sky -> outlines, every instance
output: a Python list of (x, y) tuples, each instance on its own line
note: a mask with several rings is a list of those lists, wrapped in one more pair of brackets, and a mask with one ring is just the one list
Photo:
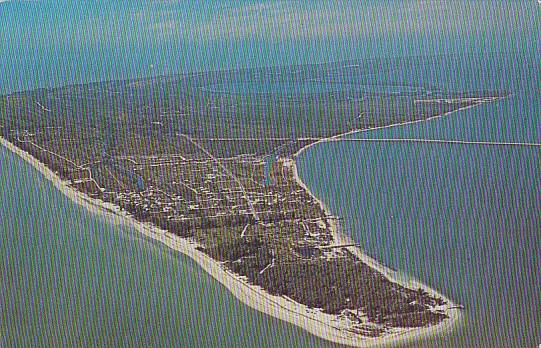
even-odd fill
[(154, 43), (177, 41), (189, 43), (206, 43), (241, 40), (256, 42), (287, 42), (302, 41), (313, 43), (322, 40), (346, 41), (351, 40), (388, 40), (400, 36), (439, 35), (444, 39), (458, 35), (480, 35), (479, 26), (486, 30), (500, 30), (506, 27), (520, 28), (512, 16), (497, 16), (489, 9), (490, 1), (477, 1), (485, 4), (486, 11), (472, 11), (475, 7), (470, 0), (442, 1), (403, 1), (399, 0), (354, 2), (345, 1), (161, 1), (150, 1), (118, 2), (94, 1), (83, 2), (51, 1), (20, 2), (14, 6), (15, 16), (21, 16), (23, 25), (15, 26), (8, 20), (1, 30), (9, 34), (16, 40), (27, 34), (31, 44), (41, 45), (50, 44), (51, 40), (64, 41), (74, 45), (93, 46), (107, 44), (141, 44), (150, 40)]
[[(14, 1), (0, 4), (0, 69), (0, 74), (10, 74), (13, 79), (24, 75), (29, 83), (42, 85), (51, 73), (58, 79), (54, 84), (70, 83), (69, 78), (85, 81), (222, 68), (237, 68), (249, 66), (284, 65), (376, 57), (428, 55), (438, 53), (476, 52), (481, 49), (512, 50), (518, 47), (492, 47), (487, 41), (487, 33), (497, 33), (510, 38), (499, 42), (520, 45), (512, 38), (523, 29), (520, 23), (522, 19), (509, 15), (515, 6), (522, 6), (523, 2), (512, 0), (462, 0), (444, 1), (422, 0), (386, 0), (346, 1), (342, 0), (282, 1), (183, 0), (107, 1)], [(28, 80), (28, 74), (33, 74), (38, 81)], [(496, 1), (500, 6), (492, 6)]]

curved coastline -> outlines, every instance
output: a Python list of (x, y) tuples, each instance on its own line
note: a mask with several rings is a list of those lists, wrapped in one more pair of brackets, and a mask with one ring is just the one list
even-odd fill
[[(51, 181), (56, 188), (73, 201), (95, 214), (100, 214), (133, 227), (146, 236), (162, 243), (169, 247), (186, 255), (191, 258), (210, 275), (222, 284), (241, 302), (259, 311), (298, 326), (316, 336), (335, 343), (359, 347), (381, 346), (407, 342), (451, 331), (461, 322), (461, 311), (448, 299), (422, 283), (412, 280), (405, 283), (396, 279), (396, 273), (365, 254), (357, 247), (351, 249), (361, 260), (387, 277), (393, 282), (409, 288), (421, 288), (431, 295), (440, 297), (448, 303), (445, 313), (450, 317), (436, 325), (419, 328), (398, 328), (381, 337), (372, 338), (352, 333), (341, 327), (336, 317), (308, 307), (283, 297), (272, 295), (260, 287), (248, 283), (241, 277), (225, 269), (220, 263), (196, 248), (197, 244), (158, 228), (148, 223), (142, 223), (112, 204), (91, 198), (69, 186), (68, 182), (63, 180), (44, 164), (28, 153), (0, 136), (1, 144), (30, 164)], [(350, 134), (430, 120), (426, 119), (367, 129), (353, 131), (317, 141), (302, 148), (292, 158), (282, 159), (285, 164), (292, 167), (296, 181), (320, 204), (327, 214), (331, 214), (325, 204), (312, 193), (298, 175), (295, 158), (313, 145)], [(332, 234), (336, 243), (351, 243), (351, 238), (341, 233), (339, 225), (337, 224), (332, 227)], [(443, 117), (445, 114), (434, 118)]]

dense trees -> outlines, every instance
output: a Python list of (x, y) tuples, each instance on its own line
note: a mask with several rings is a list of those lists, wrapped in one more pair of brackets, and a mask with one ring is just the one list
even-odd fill
[(230, 266), (234, 271), (244, 275), (252, 282), (263, 287), (273, 294), (278, 295), (285, 295), (298, 302), (314, 308), (321, 308), (324, 312), (332, 314), (339, 314), (346, 309), (354, 310), (359, 309), (368, 316), (370, 321), (391, 326), (411, 327), (420, 326), (439, 322), (444, 319), (446, 315), (428, 311), (428, 305), (435, 305), (439, 301), (422, 291), (408, 290), (390, 281), (380, 273), (372, 269), (367, 265), (352, 258), (285, 263), (276, 262), (275, 266), (267, 268), (261, 275), (259, 271), (270, 264), (271, 260), (270, 254), (256, 244), (253, 244), (245, 249), (237, 246), (238, 250), (242, 250), (246, 253), (238, 252), (228, 258), (222, 256), (222, 260), (232, 260), (249, 254), (250, 258), (242, 258), (242, 262), (231, 263)]

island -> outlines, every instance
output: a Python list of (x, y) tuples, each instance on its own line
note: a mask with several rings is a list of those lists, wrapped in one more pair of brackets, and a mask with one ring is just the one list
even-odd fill
[(423, 284), (398, 281), (390, 270), (363, 254), (362, 249), (340, 230), (340, 217), (335, 216), (309, 190), (298, 175), (295, 159), (306, 148), (319, 142), (337, 139), (345, 134), (431, 119), (502, 98), (504, 94), (492, 91), (448, 92), (424, 87), (373, 83), (360, 65), (328, 64), (202, 72), (76, 85), (14, 93), (0, 98), (0, 132), (2, 144), (33, 164), (75, 201), (136, 226), (146, 235), (188, 255), (243, 302), (263, 312), (287, 321), (328, 340), (353, 346), (365, 346), (431, 333), (452, 326), (460, 315), (460, 306)]

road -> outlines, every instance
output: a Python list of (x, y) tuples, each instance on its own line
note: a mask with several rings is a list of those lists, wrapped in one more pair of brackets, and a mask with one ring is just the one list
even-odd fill
[(256, 221), (261, 221), (254, 206), (252, 201), (249, 199), (248, 194), (245, 189), (241, 181), (214, 156), (190, 137), (184, 134), (178, 133), (179, 136), (182, 136), (208, 156), (230, 177), (239, 185), (240, 189), (243, 193), (243, 195), (248, 204), (250, 208), (251, 213)]

